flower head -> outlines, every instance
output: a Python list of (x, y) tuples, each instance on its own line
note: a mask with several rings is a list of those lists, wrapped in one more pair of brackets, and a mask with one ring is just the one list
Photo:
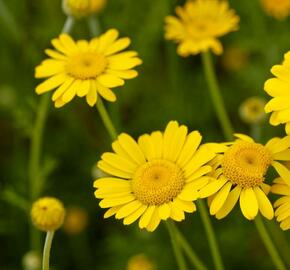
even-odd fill
[(66, 215), (63, 226), (64, 231), (69, 234), (77, 234), (81, 232), (85, 229), (88, 224), (88, 213), (83, 209), (79, 207), (69, 207), (68, 209), (67, 207)]
[(63, 0), (63, 8), (64, 12), (68, 15), (71, 15), (77, 18), (88, 16), (92, 14), (99, 13), (104, 7), (106, 3), (106, 0)]
[(264, 108), (266, 103), (264, 99), (259, 97), (251, 97), (247, 99), (240, 105), (239, 112), (241, 119), (246, 123), (251, 124), (255, 124), (260, 122), (265, 119), (266, 114), (265, 113)]
[(197, 191), (208, 182), (208, 177), (204, 177), (212, 168), (206, 164), (215, 156), (214, 152), (210, 150), (206, 147), (200, 146), (201, 136), (196, 130), (188, 134), (186, 126), (180, 125), (175, 121), (170, 121), (164, 132), (156, 131), (150, 134), (141, 135), (137, 142), (127, 134), (120, 134), (112, 146), (115, 153), (106, 153), (102, 155), (102, 159), (98, 164), (99, 168), (111, 176), (99, 179), (94, 182), (95, 192), (96, 198), (101, 198), (100, 207), (105, 208), (110, 208), (105, 214), (105, 218), (115, 215), (116, 219), (123, 219), (124, 226), (130, 224), (139, 219), (139, 228), (145, 228), (149, 231), (154, 231), (162, 220), (170, 218), (177, 221), (182, 221), (185, 217), (184, 212), (192, 213), (197, 209), (193, 201), (197, 199)]
[(53, 231), (59, 229), (62, 225), (64, 220), (65, 214), (65, 210), (63, 205), (62, 202), (55, 198), (51, 197), (43, 197), (34, 202), (31, 209), (31, 218), (33, 223), (39, 230), (46, 231)]
[(130, 42), (129, 38), (118, 38), (119, 32), (115, 29), (111, 29), (99, 37), (94, 38), (90, 41), (80, 40), (76, 42), (67, 34), (62, 34), (57, 38), (51, 41), (56, 50), (48, 49), (44, 52), (52, 58), (43, 61), (40, 65), (36, 67), (35, 74), (36, 78), (49, 78), (36, 87), (36, 93), (41, 94), (56, 89), (52, 97), (56, 107), (61, 107), (72, 100), (75, 96), (86, 97), (86, 101), (90, 106), (94, 106), (97, 101), (98, 95), (109, 101), (114, 102), (116, 98), (115, 94), (109, 89), (123, 85), (125, 79), (131, 79), (139, 75), (133, 68), (142, 63), (135, 51), (130, 51), (120, 52), (129, 46)]
[(225, 144), (208, 144), (207, 146), (220, 153), (213, 162), (214, 171), (211, 176), (213, 180), (200, 190), (200, 197), (203, 198), (209, 197), (210, 213), (220, 219), (228, 215), (239, 199), (242, 214), (248, 219), (253, 220), (259, 212), (268, 219), (272, 219), (274, 215), (273, 208), (267, 196), (270, 189), (269, 185), (265, 183), (265, 177), (271, 165), (280, 176), (290, 182), (289, 171), (280, 161), (290, 160), (289, 150), (290, 144), (290, 135), (281, 139), (277, 138), (272, 139), (265, 145), (257, 143), (251, 138), (245, 135), (240, 134), (236, 134), (237, 140), (231, 143)]
[(39, 252), (31, 250), (32, 251), (29, 251), (23, 256), (22, 261), (23, 269), (26, 270), (37, 270), (41, 269), (41, 256)]
[(149, 259), (147, 257), (145, 254), (140, 254), (133, 256), (128, 260), (127, 269), (128, 270), (154, 270), (155, 268), (155, 266), (153, 262)]
[(289, 16), (290, 12), (290, 0), (261, 0), (261, 5), (263, 9), (268, 15), (273, 17), (279, 20), (282, 20)]
[(167, 16), (165, 20), (166, 24), (165, 29), (165, 39), (172, 40), (179, 44), (177, 50), (178, 54), (184, 57), (191, 55), (195, 55), (201, 52), (207, 51), (211, 49), (215, 54), (221, 54), (223, 50), (222, 46), (218, 38), (230, 32), (238, 29), (239, 17), (235, 14), (234, 10), (229, 9), (228, 3), (226, 1), (212, 0), (188, 0), (183, 7), (177, 7), (176, 10), (178, 17), (171, 16)]
[(280, 65), (276, 65), (272, 67), (271, 72), (276, 78), (269, 79), (265, 82), (264, 89), (272, 98), (265, 106), (265, 113), (272, 113), (270, 119), (270, 124), (276, 126), (280, 124), (285, 124), (285, 129), (287, 134), (290, 134), (290, 51), (284, 55), (284, 62)]

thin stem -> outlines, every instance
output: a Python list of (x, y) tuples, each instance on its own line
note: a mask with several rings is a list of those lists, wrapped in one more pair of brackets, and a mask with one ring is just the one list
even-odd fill
[(219, 270), (223, 270), (224, 268), (219, 249), (217, 242), (212, 225), (207, 211), (203, 200), (198, 200), (197, 203), (201, 217), (207, 236), (210, 248), (214, 263), (215, 267), (215, 269)]
[(260, 216), (259, 215), (254, 219), (256, 227), (265, 246), (268, 252), (271, 257), (276, 269), (281, 270), (285, 270), (287, 269), (284, 264), (284, 263), (280, 257), (280, 256), (268, 233), (262, 220)]
[(94, 36), (94, 37), (99, 35), (100, 33), (100, 28), (101, 30), (100, 24), (96, 17), (92, 16), (91, 15), (88, 19), (88, 25), (92, 36)]
[(207, 270), (207, 268), (198, 257), (197, 255), (192, 248), (183, 235), (175, 224), (176, 223), (172, 223), (173, 226), (176, 233), (177, 240), (192, 264), (193, 267), (198, 270)]
[(62, 30), (61, 32), (64, 33), (70, 33), (74, 25), (75, 21), (73, 17), (69, 16), (68, 16), (66, 20)]
[(214, 107), (221, 126), (223, 130), (224, 135), (227, 140), (232, 140), (233, 136), (233, 130), (229, 118), (225, 109), (224, 102), (221, 95), (218, 84), (211, 57), (210, 52), (203, 52), (202, 55), (202, 59), (204, 71), (208, 85), (208, 86), (213, 104)]
[(43, 255), (42, 270), (49, 270), (49, 264), (50, 254), (51, 246), (54, 234), (54, 231), (47, 231), (45, 242), (44, 248), (43, 251)]
[(170, 236), (173, 249), (178, 266), (178, 269), (181, 270), (187, 270), (186, 262), (185, 261), (179, 245), (178, 243), (176, 231), (175, 232), (174, 226), (172, 221), (167, 221), (166, 224), (166, 226), (168, 230)]
[(4, 190), (1, 194), (1, 198), (6, 201), (10, 203), (10, 204), (15, 206), (27, 213), (28, 213), (30, 208), (30, 204), (28, 200), (15, 192), (15, 191), (7, 189), (8, 190)]
[(106, 109), (100, 97), (97, 102), (96, 106), (98, 110), (102, 120), (110, 136), (113, 141), (117, 138), (117, 133), (110, 117), (108, 114)]

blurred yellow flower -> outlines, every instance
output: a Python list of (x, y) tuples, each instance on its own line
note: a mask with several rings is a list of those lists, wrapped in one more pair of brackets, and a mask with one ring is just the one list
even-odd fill
[(249, 53), (245, 50), (241, 48), (237, 47), (229, 47), (231, 48), (226, 48), (224, 53), (222, 57), (221, 56), (221, 61), (223, 68), (229, 71), (238, 71), (245, 67), (248, 64), (249, 60)]
[(154, 270), (155, 268), (155, 267), (152, 261), (148, 259), (146, 255), (142, 254), (139, 254), (132, 257), (128, 260), (127, 269), (128, 270)]
[(225, 218), (234, 207), (238, 200), (239, 200), (241, 210), (243, 215), (250, 220), (254, 219), (260, 210), (262, 215), (268, 219), (272, 219), (274, 215), (273, 208), (269, 200), (266, 195), (270, 190), (270, 186), (264, 183), (265, 177), (269, 167), (272, 166), (281, 177), (290, 183), (290, 171), (280, 161), (290, 160), (289, 150), (290, 144), (290, 136), (282, 138), (274, 138), (268, 141), (265, 146), (256, 142), (251, 138), (242, 134), (234, 134), (238, 138), (234, 142), (225, 144), (207, 144), (207, 146), (222, 154), (217, 156), (212, 165), (215, 169), (212, 175), (213, 179), (210, 183), (200, 190), (200, 197), (205, 198), (211, 196), (209, 200), (210, 210), (211, 215), (215, 215), (217, 219)]
[(39, 270), (41, 269), (41, 265), (42, 259), (40, 253), (36, 251), (33, 251), (31, 250), (24, 255), (22, 259), (22, 265), (24, 270)]
[(279, 20), (282, 20), (289, 16), (290, 12), (290, 0), (261, 0), (261, 5), (263, 9), (268, 15), (273, 17)]
[(33, 223), (39, 230), (46, 231), (54, 231), (58, 229), (62, 226), (64, 220), (65, 214), (65, 210), (63, 205), (62, 202), (55, 198), (51, 197), (43, 197), (34, 202), (31, 209), (31, 218)]
[(274, 65), (271, 70), (271, 72), (276, 78), (269, 79), (265, 82), (264, 89), (272, 98), (265, 106), (265, 113), (272, 113), (270, 119), (270, 124), (276, 126), (280, 124), (286, 124), (285, 129), (287, 134), (290, 134), (290, 90), (289, 92), (290, 86), (290, 51), (284, 55), (284, 62), (280, 65)]
[(94, 106), (97, 102), (98, 94), (108, 101), (114, 102), (116, 98), (115, 94), (109, 89), (123, 85), (125, 79), (132, 79), (139, 74), (133, 68), (142, 63), (135, 51), (130, 51), (120, 52), (129, 46), (130, 42), (129, 38), (118, 38), (119, 33), (116, 29), (112, 29), (98, 37), (94, 38), (90, 41), (80, 40), (76, 42), (67, 34), (62, 34), (57, 38), (52, 40), (52, 44), (57, 50), (48, 49), (44, 51), (52, 58), (43, 61), (40, 65), (36, 67), (35, 74), (36, 78), (49, 78), (36, 87), (36, 93), (41, 94), (56, 89), (51, 99), (55, 102), (55, 107), (59, 108), (72, 100), (76, 95), (80, 97), (86, 97), (86, 101), (90, 106)]
[(81, 232), (87, 227), (88, 223), (88, 213), (83, 209), (79, 207), (68, 207), (66, 210), (66, 215), (63, 226), (64, 231), (69, 234), (77, 234)]
[(106, 3), (106, 0), (63, 0), (63, 7), (64, 11), (67, 15), (71, 15), (77, 18), (83, 17), (86, 16), (93, 14), (98, 13), (103, 9)]
[(276, 218), (279, 223), (280, 221), (280, 226), (282, 230), (286, 230), (290, 229), (290, 188), (289, 183), (287, 184), (281, 179), (283, 178), (277, 178), (274, 180), (274, 184), (271, 189), (271, 192), (275, 194), (282, 195), (282, 197), (277, 200), (274, 204), (275, 209), (276, 207), (275, 214)]
[(167, 16), (165, 19), (165, 39), (172, 40), (179, 44), (177, 50), (178, 54), (184, 57), (191, 55), (195, 55), (201, 52), (207, 51), (211, 49), (215, 54), (221, 54), (223, 50), (222, 45), (218, 39), (220, 37), (230, 32), (238, 29), (239, 17), (235, 14), (234, 10), (230, 9), (226, 1), (212, 0), (188, 0), (183, 7), (177, 7), (176, 10), (178, 17), (172, 16)]
[(112, 176), (99, 179), (94, 182), (95, 192), (95, 197), (103, 200), (99, 204), (101, 208), (110, 208), (104, 215), (105, 218), (115, 215), (116, 219), (123, 219), (124, 225), (128, 225), (139, 219), (139, 228), (145, 228), (149, 231), (154, 231), (162, 220), (170, 218), (176, 221), (181, 221), (185, 219), (184, 212), (192, 213), (197, 209), (193, 201), (197, 199), (198, 190), (208, 182), (208, 177), (203, 176), (212, 170), (207, 164), (210, 160), (214, 158), (215, 154), (206, 147), (200, 146), (202, 137), (198, 131), (194, 131), (188, 134), (187, 126), (180, 125), (175, 121), (170, 121), (163, 133), (158, 131), (140, 136), (137, 143), (133, 138), (126, 134), (119, 135), (117, 140), (111, 145), (115, 153), (106, 153), (102, 155), (102, 159), (98, 164), (99, 168)]
[(266, 115), (264, 109), (266, 102), (263, 98), (259, 97), (252, 97), (248, 98), (240, 105), (239, 112), (241, 118), (245, 123), (252, 124), (256, 124), (264, 120)]

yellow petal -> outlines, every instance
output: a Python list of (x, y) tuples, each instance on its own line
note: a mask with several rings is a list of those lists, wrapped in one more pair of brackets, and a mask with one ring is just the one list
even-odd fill
[(172, 140), (169, 151), (168, 155), (168, 159), (174, 162), (176, 161), (184, 145), (187, 135), (187, 127), (183, 125), (181, 125), (176, 132)]
[(178, 196), (179, 199), (186, 201), (191, 201), (196, 200), (199, 196), (198, 192), (195, 190), (190, 189), (192, 188), (184, 188), (180, 193)]
[(158, 207), (156, 207), (149, 223), (146, 228), (148, 231), (153, 232), (158, 226), (160, 222), (159, 212), (158, 211)]
[(97, 89), (96, 82), (95, 80), (91, 80), (90, 84), (90, 88), (89, 91), (86, 96), (86, 100), (89, 106), (93, 107), (97, 102), (98, 97), (97, 93)]
[(290, 172), (287, 167), (276, 161), (273, 161), (271, 164), (275, 169), (277, 172), (285, 182), (289, 187), (290, 185)]
[(87, 95), (89, 91), (91, 86), (90, 84), (90, 80), (84, 80), (80, 82), (82, 83), (78, 86), (77, 91), (77, 96), (82, 97), (86, 96)]
[(116, 213), (116, 219), (121, 219), (128, 216), (138, 210), (142, 205), (142, 203), (137, 200), (136, 200), (122, 206)]
[(122, 147), (118, 141), (119, 140), (117, 140), (112, 143), (112, 147), (116, 154), (117, 154), (123, 157), (124, 158), (125, 158), (133, 163), (138, 164), (138, 162), (137, 162), (132, 158), (131, 157)]
[(188, 183), (196, 179), (201, 177), (202, 176), (203, 176), (212, 171), (212, 167), (208, 165), (204, 165), (206, 166), (202, 166), (186, 179), (187, 184)]
[(38, 94), (42, 94), (51, 90), (52, 90), (62, 84), (68, 79), (69, 79), (67, 75), (65, 73), (62, 73), (55, 75), (46, 80), (42, 83), (37, 86), (36, 89), (36, 93)]
[(260, 211), (263, 216), (270, 220), (274, 217), (274, 211), (272, 205), (267, 197), (263, 191), (258, 187), (254, 187), (254, 191), (258, 202), (259, 208)]
[(99, 169), (100, 169), (105, 172), (111, 175), (116, 176), (121, 178), (130, 179), (132, 176), (132, 174), (118, 169), (113, 167), (107, 163), (103, 161), (99, 161), (98, 164)]
[(107, 32), (103, 34), (99, 37), (98, 52), (104, 52), (108, 47), (109, 46), (118, 38), (119, 34), (119, 32), (115, 29), (111, 29), (107, 31)]
[(128, 195), (119, 197), (107, 198), (103, 199), (99, 204), (100, 207), (103, 208), (107, 208), (120, 205), (123, 204), (128, 203), (136, 199), (134, 195), (130, 194)]
[(179, 209), (178, 205), (176, 203), (172, 202), (170, 202), (171, 212), (170, 211), (170, 216), (173, 220), (177, 221), (181, 221), (185, 219), (185, 216), (183, 211)]
[(288, 150), (285, 150), (281, 152), (274, 154), (273, 157), (274, 160), (285, 161), (289, 161), (290, 159), (290, 149), (286, 149)]
[(123, 38), (119, 39), (116, 41), (106, 49), (105, 49), (104, 53), (106, 56), (109, 55), (113, 54), (117, 52), (121, 51), (129, 46), (131, 42), (129, 38), (125, 37), (127, 38)]
[(60, 98), (63, 94), (75, 81), (75, 79), (73, 78), (68, 78), (65, 82), (56, 89), (52, 96), (52, 100), (55, 101)]
[(188, 188), (196, 190), (198, 190), (206, 186), (209, 182), (211, 178), (206, 176), (202, 177), (201, 177), (194, 180), (190, 182), (187, 182), (184, 188)]
[(273, 112), (271, 111), (276, 111), (285, 109), (289, 108), (290, 100), (290, 96), (284, 96), (282, 97), (275, 97), (270, 100), (265, 106), (265, 112), (268, 113)]
[(106, 58), (108, 59), (108, 67), (109, 69), (118, 70), (126, 70), (131, 69), (137, 66), (142, 64), (142, 60), (136, 57), (131, 58), (125, 57), (118, 57), (118, 55), (114, 55), (116, 56)]
[(147, 205), (142, 205), (139, 209), (128, 216), (124, 218), (123, 223), (124, 225), (128, 225), (133, 223), (135, 221), (144, 213), (147, 208)]
[(199, 191), (199, 196), (200, 198), (204, 198), (208, 197), (212, 195), (222, 188), (227, 181), (227, 179), (223, 178), (221, 178), (217, 180), (211, 182)]
[(169, 218), (171, 209), (169, 204), (165, 203), (166, 204), (163, 204), (158, 207), (159, 215), (162, 220), (165, 220)]
[(66, 56), (62, 54), (57, 52), (57, 51), (49, 49), (46, 49), (45, 52), (47, 55), (54, 59), (59, 60), (67, 60), (67, 56)]
[(138, 138), (138, 143), (147, 160), (151, 161), (155, 156), (155, 151), (154, 146), (151, 139), (150, 135), (146, 134), (144, 134)]
[(96, 84), (97, 90), (100, 95), (105, 99), (111, 102), (115, 102), (116, 100), (116, 95), (108, 88), (97, 82), (95, 82)]
[(116, 214), (118, 210), (122, 207), (122, 205), (120, 206), (113, 207), (107, 210), (104, 215), (104, 218), (108, 218)]
[(225, 202), (228, 196), (232, 186), (233, 185), (229, 182), (225, 184), (216, 195), (212, 201), (210, 207), (210, 214), (213, 215), (214, 215), (221, 209)]
[(59, 39), (64, 48), (72, 53), (77, 51), (78, 50), (78, 46), (77, 48), (76, 44), (72, 38), (67, 34), (64, 33), (59, 36)]
[(150, 222), (151, 219), (153, 214), (156, 207), (155, 205), (152, 205), (148, 206), (148, 207), (144, 213), (141, 217), (139, 221), (139, 226), (141, 229), (147, 227)]
[(163, 158), (167, 159), (169, 155), (170, 147), (172, 141), (175, 134), (178, 130), (179, 126), (177, 121), (170, 121), (167, 125), (164, 132), (163, 147), (164, 145), (163, 154)]
[(40, 65), (35, 68), (35, 78), (43, 78), (52, 76), (60, 73), (64, 73), (64, 67), (65, 65), (63, 61), (53, 60), (49, 59), (44, 61)]
[(275, 194), (282, 195), (286, 195), (290, 196), (290, 187), (285, 185), (278, 184), (274, 184), (271, 188), (271, 192)]
[(216, 218), (219, 219), (221, 219), (228, 215), (230, 212), (234, 207), (238, 200), (241, 192), (241, 187), (237, 186), (229, 193), (229, 194), (226, 200), (223, 205), (220, 209), (216, 214)]
[(244, 189), (241, 191), (240, 200), (240, 204), (241, 210), (243, 214), (247, 219), (252, 220), (255, 218), (258, 212), (258, 202), (255, 193), (252, 188), (246, 188), (248, 189)]
[(151, 140), (152, 145), (153, 143), (154, 151), (154, 158), (156, 158), (157, 159), (162, 157), (163, 149), (163, 136), (161, 132), (159, 131), (155, 131), (157, 132), (152, 132), (150, 136)]
[(269, 79), (265, 82), (264, 89), (269, 95), (273, 97), (278, 96), (285, 96), (289, 95), (289, 91), (288, 90), (290, 85), (289, 83), (284, 81), (277, 78), (272, 78), (270, 79)]
[(175, 206), (179, 208), (179, 209), (188, 213), (194, 213), (192, 212), (196, 211), (196, 204), (195, 206), (194, 202), (188, 201), (184, 201), (180, 199), (178, 197), (174, 199), (174, 202)]
[(234, 136), (244, 141), (245, 141), (249, 142), (254, 143), (254, 140), (250, 137), (246, 135), (237, 133), (235, 133)]
[(131, 184), (131, 182), (127, 180), (125, 180), (118, 178), (109, 177), (105, 177), (103, 178), (102, 178), (95, 180), (93, 186), (94, 188), (111, 187), (115, 188), (122, 187), (129, 187)]
[(97, 82), (101, 85), (108, 88), (112, 88), (124, 85), (124, 80), (123, 80), (116, 76), (111, 74), (104, 74), (97, 77)]
[(134, 70), (118, 70), (108, 69), (106, 72), (106, 73), (111, 74), (122, 79), (132, 79), (138, 76), (138, 72)]
[(186, 164), (192, 157), (200, 144), (202, 137), (198, 131), (194, 131), (188, 134), (188, 135), (185, 143), (178, 158), (177, 163), (178, 164), (182, 167), (184, 167)]
[(285, 203), (290, 203), (290, 196), (284, 196), (280, 198), (274, 203), (274, 207), (277, 207)]
[(118, 140), (123, 149), (128, 153), (128, 155), (140, 165), (146, 162), (144, 155), (135, 140), (130, 136), (128, 134), (122, 133), (122, 134), (118, 136)]
[(290, 227), (290, 217), (289, 217), (286, 219), (282, 222), (281, 222), (280, 226), (283, 231), (284, 229), (284, 231), (289, 229)]
[(287, 136), (279, 140), (276, 140), (276, 142), (272, 148), (271, 151), (273, 154), (281, 152), (289, 148), (290, 146), (290, 136)]

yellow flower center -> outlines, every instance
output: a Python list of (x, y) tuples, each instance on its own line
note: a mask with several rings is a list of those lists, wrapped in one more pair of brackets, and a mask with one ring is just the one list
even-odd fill
[(238, 141), (231, 146), (225, 153), (222, 163), (223, 173), (226, 178), (234, 184), (238, 185), (244, 188), (248, 188), (260, 185), (264, 181), (264, 177), (272, 160), (270, 152), (262, 145), (257, 143), (253, 143), (242, 141)]
[(185, 178), (182, 169), (172, 162), (165, 160), (155, 160), (146, 163), (141, 166), (136, 172), (132, 180), (132, 189), (135, 195), (138, 200), (147, 205), (159, 205), (167, 203), (176, 197), (182, 190), (184, 186), (185, 182)]
[(77, 54), (70, 57), (67, 64), (66, 69), (67, 73), (73, 77), (77, 79), (83, 80), (90, 79), (94, 79), (99, 75), (104, 72), (105, 69), (107, 65), (107, 59), (102, 55), (97, 53), (87, 52), (85, 53)]

